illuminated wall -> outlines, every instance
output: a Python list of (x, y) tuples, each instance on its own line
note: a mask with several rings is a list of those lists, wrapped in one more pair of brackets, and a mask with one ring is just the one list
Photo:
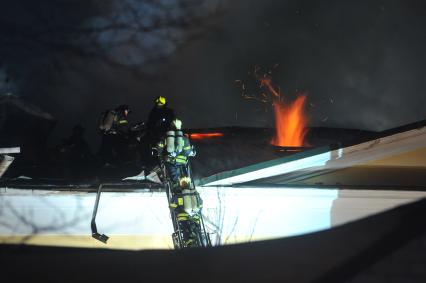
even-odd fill
[[(172, 248), (171, 236), (172, 226), (164, 192), (104, 192), (101, 197), (97, 219), (98, 232), (107, 234), (110, 238), (107, 245), (91, 238), (90, 222), (96, 193), (20, 190), (2, 188), (0, 192), (0, 243), (20, 243), (67, 246), (137, 249)], [(401, 192), (392, 194), (381, 191), (357, 193), (357, 197), (336, 189), (317, 189), (231, 188), (200, 188), (204, 204), (205, 223), (214, 244), (225, 244), (298, 235), (329, 228), (334, 225), (341, 224), (426, 196), (426, 193)]]

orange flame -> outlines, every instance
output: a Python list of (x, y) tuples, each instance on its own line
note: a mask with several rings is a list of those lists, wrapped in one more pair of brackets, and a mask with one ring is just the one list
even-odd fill
[[(256, 65), (253, 73), (256, 79), (260, 84), (259, 88), (265, 90), (257, 95), (251, 95), (246, 92), (245, 84), (238, 80), (235, 82), (242, 83), (242, 96), (247, 99), (253, 99), (268, 104), (272, 103), (274, 107), (275, 119), (275, 134), (270, 143), (276, 146), (287, 147), (300, 147), (308, 145), (303, 141), (307, 133), (307, 124), (308, 120), (304, 111), (304, 107), (306, 99), (306, 95), (301, 95), (292, 103), (285, 103), (284, 105), (282, 94), (279, 87), (275, 87), (272, 82), (272, 69), (266, 72), (261, 74), (262, 69), (260, 66)], [(275, 64), (272, 68), (275, 69), (279, 64)]]
[(299, 147), (304, 145), (304, 138), (307, 132), (306, 127), (307, 123), (307, 119), (304, 113), (304, 107), (306, 96), (302, 95), (297, 98), (294, 102), (288, 105), (276, 100), (273, 105), (274, 105), (275, 115), (275, 126), (276, 132), (274, 137), (271, 141), (271, 144), (278, 146)]
[(189, 135), (191, 140), (198, 140), (210, 138), (215, 137), (222, 137), (223, 135), (223, 133), (193, 133)]

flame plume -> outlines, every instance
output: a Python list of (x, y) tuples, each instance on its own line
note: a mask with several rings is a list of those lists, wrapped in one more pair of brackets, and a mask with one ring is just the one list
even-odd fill
[[(234, 80), (241, 86), (242, 92), (242, 97), (246, 99), (255, 100), (260, 102), (264, 105), (272, 105), (274, 109), (275, 119), (275, 135), (271, 141), (272, 145), (284, 147), (298, 147), (307, 146), (304, 140), (307, 133), (307, 124), (308, 120), (304, 110), (306, 99), (306, 95), (299, 95), (294, 102), (290, 103), (284, 101), (279, 87), (275, 87), (272, 82), (272, 70), (262, 73), (262, 68), (256, 65), (253, 73), (259, 85), (259, 87), (263, 91), (259, 94), (250, 94), (244, 82), (240, 80)], [(274, 69), (279, 66), (276, 64), (272, 67)]]
[(304, 139), (307, 132), (306, 126), (307, 124), (307, 119), (304, 113), (304, 106), (306, 99), (306, 95), (301, 95), (291, 104), (287, 105), (280, 101), (275, 101), (273, 105), (274, 106), (275, 120), (275, 135), (270, 143), (276, 146), (291, 147), (299, 147), (304, 145)]

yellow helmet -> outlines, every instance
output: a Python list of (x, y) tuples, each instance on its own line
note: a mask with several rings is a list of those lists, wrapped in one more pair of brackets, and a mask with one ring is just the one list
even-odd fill
[(165, 105), (166, 103), (167, 102), (165, 97), (163, 96), (158, 96), (155, 101), (156, 104), (159, 105)]
[(179, 183), (180, 187), (183, 188), (189, 188), (191, 184), (191, 180), (190, 178), (185, 176), (185, 177), (180, 178)]

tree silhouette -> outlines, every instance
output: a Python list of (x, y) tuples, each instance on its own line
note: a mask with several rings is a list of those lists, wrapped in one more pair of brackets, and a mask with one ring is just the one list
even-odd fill
[(108, 0), (104, 1), (92, 0), (82, 0), (70, 1), (64, 0), (46, 1), (16, 0), (4, 5), (0, 22), (0, 49), (4, 55), (0, 60), (0, 68), (6, 69), (10, 73), (14, 73), (16, 69), (30, 63), (42, 63), (46, 65), (51, 64), (59, 69), (66, 67), (70, 57), (89, 58), (97, 58), (108, 64), (138, 68), (148, 63), (166, 58), (191, 39), (202, 34), (208, 29), (209, 20), (219, 12), (222, 0), (162, 0), (158, 1), (150, 0)]

